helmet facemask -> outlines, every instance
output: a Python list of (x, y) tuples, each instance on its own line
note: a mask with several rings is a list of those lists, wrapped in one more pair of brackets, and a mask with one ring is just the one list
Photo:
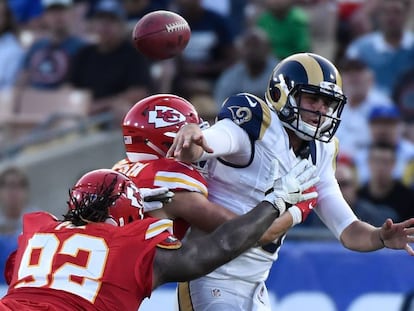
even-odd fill
[[(340, 123), (340, 118), (346, 99), (341, 93), (310, 85), (297, 85), (288, 93), (286, 103), (279, 113), (280, 120), (284, 125), (292, 130), (303, 140), (318, 140), (324, 142), (329, 142), (334, 135)], [(318, 111), (315, 111), (302, 107), (301, 103), (303, 94), (311, 94), (320, 97), (326, 98), (330, 103), (327, 113), (323, 114)], [(315, 115), (316, 124), (310, 124), (304, 121), (301, 114), (308, 113)]]
[[(342, 89), (342, 79), (336, 67), (327, 59), (319, 55), (311, 53), (298, 53), (288, 57), (276, 65), (269, 80), (269, 84), (265, 95), (266, 101), (269, 105), (275, 109), (283, 125), (295, 132), (298, 137), (304, 140), (318, 140), (324, 142), (329, 142), (333, 137), (340, 123), (340, 118), (343, 108), (346, 103), (346, 98), (343, 94)], [(322, 99), (326, 108), (324, 113), (304, 107), (303, 96), (316, 97), (305, 100), (315, 101)]]

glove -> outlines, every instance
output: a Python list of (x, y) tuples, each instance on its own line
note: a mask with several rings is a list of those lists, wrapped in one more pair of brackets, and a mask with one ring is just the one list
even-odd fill
[(143, 209), (144, 213), (162, 208), (164, 204), (170, 203), (173, 197), (174, 197), (174, 193), (170, 191), (168, 190), (170, 189), (163, 187), (159, 187), (161, 188), (153, 188), (155, 189), (147, 188), (141, 188), (139, 189), (141, 196), (143, 200)]
[(281, 216), (286, 210), (286, 203), (291, 204), (295, 204), (299, 202), (312, 199), (317, 197), (317, 192), (315, 191), (304, 193), (304, 190), (309, 188), (316, 184), (319, 180), (319, 176), (314, 176), (316, 169), (316, 167), (310, 163), (307, 159), (303, 159), (297, 164), (284, 176), (277, 178), (274, 176), (278, 176), (279, 166), (278, 162), (275, 158), (272, 162), (272, 168), (271, 181), (273, 181), (272, 187), (266, 193), (265, 200), (273, 204), (279, 211)]
[[(303, 223), (311, 212), (313, 208), (317, 205), (317, 198), (311, 198), (311, 199), (299, 202), (292, 206), (288, 208), (288, 212), (291, 214), (293, 221), (292, 227), (300, 223)], [(304, 191), (304, 193), (309, 193), (316, 192), (316, 186), (315, 188), (314, 186)]]

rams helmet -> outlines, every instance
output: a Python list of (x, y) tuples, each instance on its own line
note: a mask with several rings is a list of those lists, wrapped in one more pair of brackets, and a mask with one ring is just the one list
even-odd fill
[[(280, 62), (274, 69), (270, 78), (267, 90), (265, 96), (266, 102), (276, 110), (279, 117), (284, 126), (294, 131), (299, 138), (306, 140), (319, 140), (325, 142), (331, 141), (340, 123), (340, 118), (343, 108), (346, 103), (346, 98), (343, 93), (342, 88), (342, 79), (337, 69), (330, 61), (323, 57), (312, 53), (299, 53), (288, 57)], [(301, 96), (305, 93), (328, 98), (329, 106), (326, 115), (316, 111), (310, 111), (301, 106)], [(305, 111), (314, 113), (318, 115), (319, 121), (317, 125), (312, 125), (305, 122), (301, 119), (301, 111)]]

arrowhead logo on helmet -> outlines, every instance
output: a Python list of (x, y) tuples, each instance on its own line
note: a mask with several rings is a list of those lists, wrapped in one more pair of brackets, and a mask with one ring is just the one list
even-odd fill
[(175, 109), (170, 107), (164, 106), (155, 106), (155, 108), (153, 111), (149, 111), (148, 116), (148, 122), (154, 124), (155, 128), (166, 127), (183, 122), (187, 119), (186, 118), (182, 113)]
[(156, 94), (140, 100), (128, 111), (124, 118), (122, 125), (122, 130), (124, 138), (124, 143), (128, 159), (133, 162), (157, 158), (164, 157), (173, 142), (173, 139), (178, 130), (185, 124), (190, 123), (200, 124), (200, 119), (197, 112), (192, 104), (183, 98), (172, 94)]

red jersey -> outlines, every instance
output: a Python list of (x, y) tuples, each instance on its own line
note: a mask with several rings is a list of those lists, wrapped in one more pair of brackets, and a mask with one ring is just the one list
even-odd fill
[(19, 238), (17, 251), (10, 258), (6, 268), (13, 271), (6, 271), (6, 275), (12, 275), (9, 285), (8, 293), (1, 299), (0, 310), (17, 310), (97, 310), (102, 311), (109, 310), (136, 311), (144, 298), (150, 296), (152, 288), (153, 261), (157, 245), (167, 239), (170, 243), (175, 239), (177, 249), (180, 244), (171, 234), (172, 224), (170, 220), (149, 218), (133, 222), (123, 227), (118, 227), (104, 223), (92, 223), (85, 226), (75, 226), (69, 222), (60, 222), (53, 216), (45, 212), (25, 214), (23, 222), (23, 232)]
[[(166, 187), (173, 192), (186, 191), (198, 192), (207, 197), (208, 193), (206, 181), (199, 171), (190, 164), (188, 164), (169, 158), (162, 158), (160, 159), (134, 162), (124, 159), (115, 164), (112, 168), (113, 169), (127, 175), (140, 188), (149, 188)], [(178, 218), (174, 220), (174, 234), (181, 240), (190, 225), (182, 219)]]

